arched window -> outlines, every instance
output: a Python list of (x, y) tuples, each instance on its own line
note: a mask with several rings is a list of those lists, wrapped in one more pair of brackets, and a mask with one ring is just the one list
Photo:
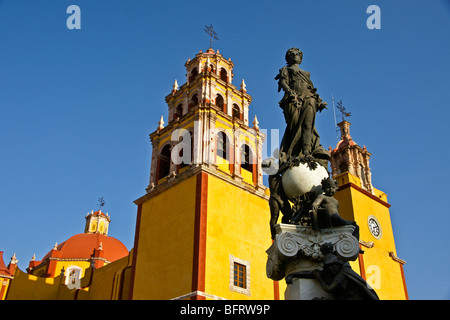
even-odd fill
[(242, 114), (241, 114), (239, 106), (237, 104), (233, 104), (232, 113), (232, 117), (237, 119), (242, 120)]
[(193, 81), (198, 74), (198, 70), (199, 69), (195, 68), (193, 69), (192, 70), (190, 74), (189, 81), (189, 82)]
[(90, 232), (96, 232), (97, 230), (97, 221), (93, 221), (90, 226)]
[(198, 104), (198, 95), (196, 94), (194, 94), (191, 99), (191, 101), (194, 105), (194, 106)]
[(225, 68), (221, 68), (220, 73), (220, 79), (226, 82), (228, 82), (228, 74)]
[(181, 118), (183, 114), (183, 105), (181, 104), (179, 104), (176, 109), (174, 115), (174, 119)]
[(194, 107), (198, 105), (198, 95), (196, 94), (194, 94), (191, 98), (189, 105), (189, 111)]
[(343, 163), (340, 163), (339, 167), (340, 173), (344, 173), (344, 172), (348, 171), (348, 164), (345, 162), (341, 162)]
[(162, 150), (158, 160), (158, 169), (157, 178), (158, 180), (163, 178), (170, 174), (171, 153), (171, 149), (169, 144), (162, 149)]
[(256, 159), (251, 149), (247, 144), (243, 144), (241, 147), (241, 174), (244, 179), (244, 181), (248, 182), (248, 183), (256, 185), (257, 183), (257, 174)]
[(231, 144), (227, 134), (222, 131), (218, 131), (216, 138), (216, 164), (220, 170), (230, 173), (232, 173), (234, 169), (233, 157), (232, 150), (232, 144)]
[(105, 229), (105, 225), (104, 221), (101, 221), (99, 225), (99, 233), (104, 234)]
[(253, 160), (252, 153), (250, 148), (247, 144), (243, 144), (241, 147), (241, 168), (242, 168), (250, 172), (253, 172), (253, 164), (252, 166)]
[(226, 113), (226, 105), (225, 105), (223, 97), (219, 94), (217, 94), (216, 97), (216, 106), (222, 111)]
[(229, 151), (228, 153), (229, 144), (227, 136), (225, 132), (219, 131), (217, 135), (217, 149), (216, 147), (217, 152), (217, 156), (218, 156), (224, 159), (229, 160)]
[(77, 280), (81, 279), (82, 268), (77, 266), (72, 266), (69, 266), (66, 271), (66, 276), (65, 283), (66, 285), (70, 283), (71, 284), (75, 284)]
[[(179, 164), (177, 168), (178, 170), (188, 166), (189, 165), (193, 163), (194, 152), (193, 147), (194, 149), (194, 138), (192, 133), (190, 132), (189, 131), (190, 141), (190, 145), (184, 145), (183, 148), (180, 149), (179, 154), (180, 159), (182, 159), (181, 163)], [(184, 150), (189, 151), (185, 149), (188, 148), (190, 148), (190, 159), (185, 161), (185, 159), (183, 159), (184, 151)], [(180, 142), (182, 142), (185, 136), (181, 136), (181, 138)]]

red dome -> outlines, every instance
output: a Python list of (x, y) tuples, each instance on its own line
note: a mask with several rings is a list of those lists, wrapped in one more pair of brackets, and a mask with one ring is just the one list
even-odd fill
[[(60, 252), (59, 258), (64, 259), (89, 259), (93, 255), (94, 249), (98, 249), (101, 242), (104, 253), (103, 258), (110, 262), (120, 259), (128, 255), (128, 251), (124, 244), (115, 238), (97, 233), (81, 233), (83, 234), (78, 234), (71, 237), (67, 240), (57, 246), (57, 248)], [(50, 257), (52, 251), (51, 249), (42, 260), (43, 261), (49, 257)]]
[(352, 138), (348, 139), (345, 137), (339, 141), (335, 149), (335, 150), (342, 149), (348, 146), (353, 146), (358, 145), (351, 139)]
[(3, 276), (11, 277), (12, 276), (9, 271), (4, 262), (3, 257), (3, 251), (0, 251), (0, 277)]

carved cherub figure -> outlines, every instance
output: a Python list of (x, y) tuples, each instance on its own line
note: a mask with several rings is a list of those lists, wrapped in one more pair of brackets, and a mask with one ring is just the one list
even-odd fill
[(353, 234), (359, 241), (359, 227), (356, 222), (343, 219), (339, 214), (339, 201), (333, 197), (337, 190), (337, 181), (331, 178), (324, 178), (322, 181), (322, 186), (323, 194), (319, 194), (312, 204), (311, 217), (311, 223), (314, 230), (319, 230), (322, 228), (328, 228), (336, 226), (340, 226), (351, 225), (355, 227)]

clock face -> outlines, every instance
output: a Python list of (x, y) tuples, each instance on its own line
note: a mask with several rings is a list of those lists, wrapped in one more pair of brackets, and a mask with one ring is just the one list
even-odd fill
[(369, 216), (368, 221), (368, 226), (371, 233), (374, 237), (378, 239), (382, 237), (381, 236), (382, 233), (380, 225), (377, 219), (373, 216)]

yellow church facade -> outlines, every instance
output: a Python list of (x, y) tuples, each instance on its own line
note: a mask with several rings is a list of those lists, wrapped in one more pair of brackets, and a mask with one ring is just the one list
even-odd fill
[[(273, 300), (284, 299), (285, 281), (273, 281), (266, 276), (267, 249), (271, 246), (269, 196), (269, 190), (263, 183), (262, 152), (265, 136), (259, 129), (257, 118), (249, 120), (249, 108), (252, 98), (247, 92), (243, 79), (238, 89), (233, 83), (233, 62), (211, 48), (186, 62), (186, 82), (181, 87), (176, 80), (172, 90), (166, 97), (168, 108), (167, 125), (163, 115), (156, 129), (150, 136), (152, 150), (149, 183), (145, 194), (135, 201), (137, 210), (134, 247), (125, 255), (119, 244), (100, 232), (100, 220), (88, 219), (85, 232), (77, 241), (89, 234), (95, 235), (97, 243), (90, 245), (91, 255), (75, 263), (60, 258), (63, 246), (59, 245), (39, 262), (31, 262), (27, 273), (15, 267), (14, 276), (5, 295), (6, 299), (143, 300)], [(341, 186), (335, 196), (340, 202), (340, 212), (343, 218), (356, 221), (360, 226), (360, 243), (364, 253), (351, 265), (377, 292), (381, 299), (408, 299), (403, 271), (404, 261), (397, 257), (386, 195), (371, 186), (369, 162), (363, 171), (353, 172), (346, 151), (355, 147), (343, 141), (332, 153), (332, 174)], [(79, 269), (77, 287), (71, 286), (67, 269), (76, 264)], [(374, 237), (376, 226), (372, 221), (376, 222), (383, 235)], [(103, 218), (103, 232), (107, 231), (109, 221)], [(113, 257), (105, 258), (108, 243)], [(362, 180), (361, 172), (368, 178)]]

